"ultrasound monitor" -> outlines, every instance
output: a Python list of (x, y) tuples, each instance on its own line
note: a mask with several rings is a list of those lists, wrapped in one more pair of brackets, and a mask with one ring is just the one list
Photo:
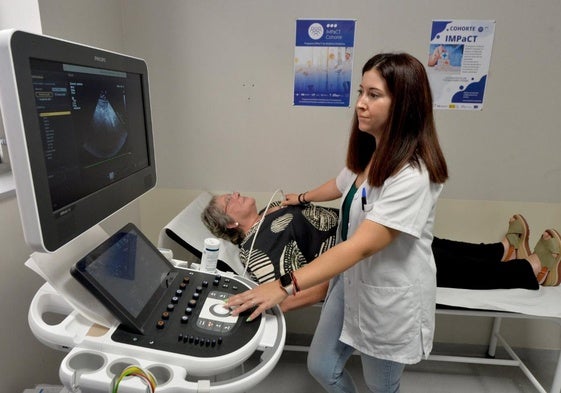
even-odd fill
[(0, 103), (20, 212), (26, 241), (35, 251), (48, 252), (54, 251), (155, 186), (156, 179), (150, 109), (147, 67), (144, 60), (46, 36), (11, 30), (0, 31)]

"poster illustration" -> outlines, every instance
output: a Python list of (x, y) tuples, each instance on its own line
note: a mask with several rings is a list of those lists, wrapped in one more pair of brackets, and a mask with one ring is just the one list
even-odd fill
[(294, 55), (294, 91), (293, 102), (295, 106), (313, 106), (348, 107), (350, 103), (350, 97), (352, 74), (355, 27), (355, 20), (297, 19), (296, 24), (296, 39)]
[(427, 65), (429, 78), (434, 98), (434, 109), (482, 110), (483, 106), (494, 36), (495, 20), (437, 20), (432, 22), (431, 35)]

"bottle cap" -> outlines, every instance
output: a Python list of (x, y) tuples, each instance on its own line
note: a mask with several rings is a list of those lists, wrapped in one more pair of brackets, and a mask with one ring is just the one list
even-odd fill
[(206, 238), (204, 241), (204, 245), (206, 250), (207, 249), (211, 251), (218, 251), (220, 246), (220, 242), (219, 239), (213, 238)]

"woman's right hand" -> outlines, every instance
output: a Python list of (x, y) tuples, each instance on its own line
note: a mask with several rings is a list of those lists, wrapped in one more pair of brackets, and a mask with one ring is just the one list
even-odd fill
[(252, 312), (246, 321), (249, 322), (253, 320), (264, 311), (271, 308), (285, 300), (289, 295), (280, 285), (279, 279), (275, 281), (264, 283), (252, 289), (233, 296), (227, 299), (224, 306), (232, 311), (230, 315), (236, 316), (247, 310), (252, 309)]

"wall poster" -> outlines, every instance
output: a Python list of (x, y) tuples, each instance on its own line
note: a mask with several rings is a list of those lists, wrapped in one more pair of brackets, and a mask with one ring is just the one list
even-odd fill
[(355, 24), (355, 20), (297, 19), (296, 24), (296, 39), (294, 55), (294, 88), (293, 103), (297, 106), (312, 106), (349, 107), (352, 75)]
[(434, 100), (434, 109), (482, 110), (483, 106), (486, 85), (489, 68), (493, 42), (495, 25), (495, 20), (433, 20), (432, 25), (427, 66)]

